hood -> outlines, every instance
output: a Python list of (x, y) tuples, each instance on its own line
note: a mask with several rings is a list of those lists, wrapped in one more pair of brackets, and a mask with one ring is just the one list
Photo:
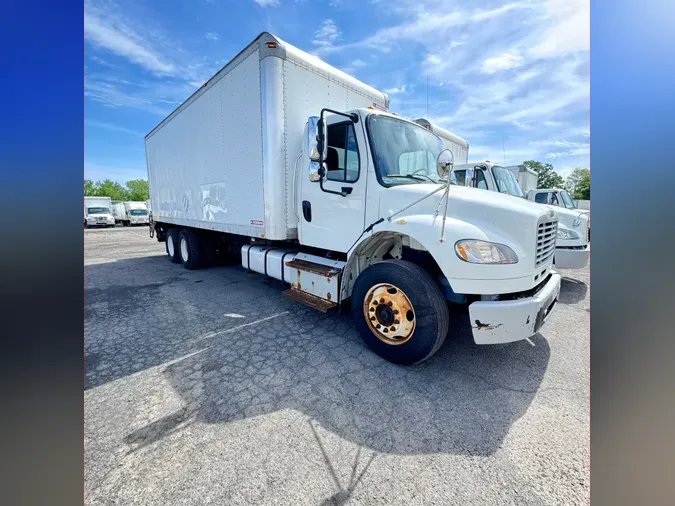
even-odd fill
[[(503, 212), (509, 214), (538, 218), (547, 214), (547, 207), (515, 196), (468, 187), (450, 185), (449, 190), (448, 215), (459, 217), (463, 214), (467, 214), (469, 208), (478, 211), (477, 217), (490, 218), (493, 212)], [(432, 184), (407, 184), (391, 187), (381, 193), (380, 202), (380, 215), (385, 217), (396, 212), (438, 189), (440, 185)], [(440, 191), (423, 201), (416, 204), (405, 213), (418, 214), (422, 212), (429, 212), (434, 213), (444, 191)], [(439, 213), (443, 214), (443, 209), (439, 209)]]
[[(480, 189), (450, 185), (449, 190), (449, 197), (447, 209), (447, 216), (476, 226), (485, 231), (489, 238), (497, 242), (507, 241), (509, 238), (521, 240), (535, 232), (540, 218), (555, 220), (555, 214), (546, 207), (522, 198)], [(381, 193), (379, 215), (385, 218), (397, 212), (439, 188), (436, 184), (408, 184), (391, 187)], [(441, 200), (444, 189), (417, 204), (400, 214), (406, 215), (434, 214)], [(438, 210), (440, 217), (444, 212), (444, 203)]]
[[(587, 210), (568, 209), (563, 207), (539, 204), (554, 211), (558, 216), (560, 224), (572, 229), (579, 228), (583, 228), (588, 221), (589, 214)], [(573, 224), (577, 217), (581, 219), (582, 223), (576, 227)]]

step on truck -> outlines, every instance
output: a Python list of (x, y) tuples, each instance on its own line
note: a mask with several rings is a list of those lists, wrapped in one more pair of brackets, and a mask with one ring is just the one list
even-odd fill
[(169, 260), (192, 270), (208, 264), (215, 255), (234, 255), (244, 268), (289, 284), (283, 295), (319, 310), (350, 311), (365, 344), (385, 359), (402, 364), (419, 363), (434, 354), (458, 323), (449, 317), (449, 302), (467, 305), (475, 343), (484, 344), (514, 342), (530, 337), (542, 327), (559, 297), (560, 275), (552, 270), (553, 251), (548, 247), (558, 228), (555, 213), (520, 199), (489, 195), (450, 183), (448, 177), (454, 159), (439, 137), (421, 126), (388, 112), (388, 96), (268, 33), (261, 34), (145, 137), (152, 212), (150, 234), (165, 242)]

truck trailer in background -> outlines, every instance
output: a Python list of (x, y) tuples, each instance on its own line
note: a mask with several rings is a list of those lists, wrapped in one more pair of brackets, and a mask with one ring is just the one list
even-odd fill
[(523, 165), (514, 165), (505, 167), (513, 173), (516, 178), (523, 193), (526, 193), (537, 188), (538, 180), (537, 172)]
[(141, 225), (149, 225), (149, 212), (147, 204), (145, 201), (137, 202), (125, 202), (115, 201), (113, 204), (113, 213), (116, 223), (120, 223), (124, 226)]
[(112, 206), (110, 197), (102, 197), (84, 196), (84, 225), (86, 228), (95, 227), (115, 227), (115, 220), (112, 214)]
[(290, 284), (285, 296), (319, 310), (349, 310), (366, 345), (391, 362), (406, 364), (421, 362), (435, 353), (458, 322), (450, 322), (448, 301), (467, 305), (475, 342), (479, 344), (507, 343), (528, 338), (542, 327), (560, 295), (560, 275), (552, 270), (553, 250), (541, 243), (557, 231), (557, 216), (548, 208), (507, 196), (493, 195), (450, 184), (448, 177), (454, 159), (441, 138), (419, 124), (388, 113), (388, 96), (268, 33), (264, 32), (147, 135), (145, 141), (152, 210), (151, 234), (165, 242), (168, 259), (189, 269), (198, 269), (219, 254), (238, 255), (243, 267)]
[(454, 157), (455, 164), (463, 164), (468, 162), (469, 145), (468, 141), (445, 129), (437, 125), (432, 124), (431, 122), (424, 118), (420, 118), (413, 121), (435, 134), (441, 138), (444, 144), (445, 148), (450, 150)]

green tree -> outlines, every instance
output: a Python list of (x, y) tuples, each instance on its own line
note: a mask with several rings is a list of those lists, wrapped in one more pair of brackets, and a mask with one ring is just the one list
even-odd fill
[(87, 196), (97, 196), (97, 189), (95, 183), (91, 180), (85, 179), (84, 182), (84, 195)]
[(109, 179), (102, 181), (98, 181), (95, 183), (97, 196), (107, 196), (114, 200), (125, 201), (129, 200), (129, 191), (123, 187), (120, 183)]
[(568, 191), (571, 195), (573, 199), (584, 200), (590, 200), (590, 170), (586, 168), (576, 168), (568, 178), (567, 178), (565, 186)]
[(144, 201), (149, 199), (149, 185), (148, 180), (139, 179), (135, 180), (131, 180), (126, 182), (126, 186), (128, 190), (129, 196), (129, 200), (134, 201)]
[(563, 187), (564, 183), (564, 179), (553, 170), (553, 166), (550, 164), (543, 164), (540, 162), (532, 160), (523, 161), (523, 165), (537, 172), (538, 178), (538, 182), (537, 189), (546, 189), (550, 188)]

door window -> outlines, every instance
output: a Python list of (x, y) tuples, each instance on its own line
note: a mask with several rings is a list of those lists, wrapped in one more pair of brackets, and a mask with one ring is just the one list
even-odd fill
[(549, 193), (547, 192), (540, 192), (535, 195), (535, 202), (543, 204), (549, 204)]
[(353, 124), (350, 121), (329, 126), (327, 130), (327, 138), (326, 176), (328, 180), (353, 183), (359, 178), (359, 159)]
[[(483, 189), (488, 190), (488, 188), (483, 169), (474, 169), (475, 179), (475, 187)], [(466, 169), (452, 171), (455, 176), (456, 183), (461, 186), (465, 186)]]

